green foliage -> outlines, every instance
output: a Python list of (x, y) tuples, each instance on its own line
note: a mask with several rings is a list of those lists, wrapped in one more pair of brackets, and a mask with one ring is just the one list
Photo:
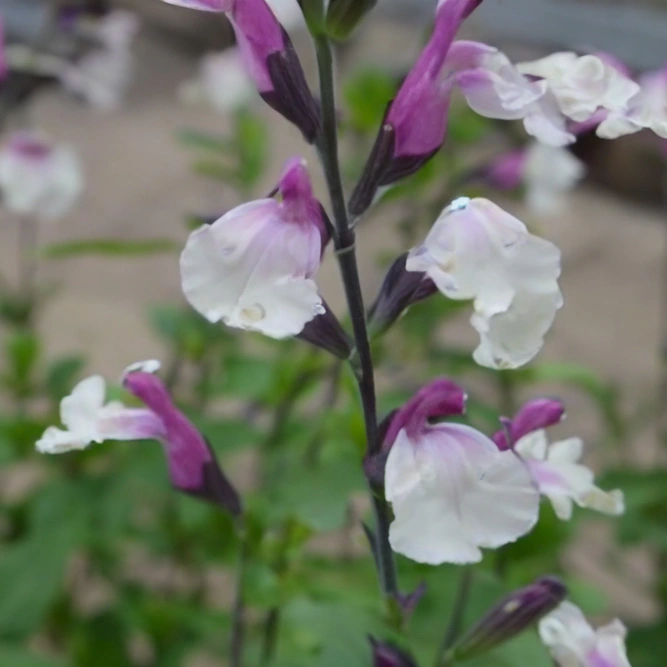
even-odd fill
[(134, 241), (111, 239), (96, 239), (90, 240), (72, 241), (44, 246), (41, 250), (41, 254), (48, 259), (67, 259), (84, 256), (113, 257), (141, 257), (157, 254), (180, 252), (181, 244), (168, 239), (150, 239)]

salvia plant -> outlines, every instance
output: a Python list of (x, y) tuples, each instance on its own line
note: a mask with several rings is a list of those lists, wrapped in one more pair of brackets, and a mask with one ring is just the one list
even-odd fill
[[(562, 304), (560, 249), (491, 200), (477, 194), (522, 189), (531, 210), (556, 210), (560, 196), (582, 178), (585, 166), (567, 149), (586, 133), (609, 140), (645, 129), (667, 139), (667, 77), (663, 70), (635, 79), (627, 67), (607, 54), (562, 52), (532, 62), (514, 63), (496, 47), (456, 37), (483, 0), (433, 0), (433, 28), (413, 66), (400, 81), (377, 69), (355, 72), (337, 91), (333, 56), (376, 9), (376, 0), (300, 0), (288, 8), (269, 0), (164, 0), (169, 4), (228, 17), (237, 47), (205, 56), (198, 75), (179, 89), (184, 102), (205, 102), (232, 120), (231, 137), (181, 130), (180, 140), (197, 154), (196, 170), (240, 195), (242, 202), (221, 212), (188, 215), (188, 240), (79, 241), (41, 247), (36, 236), (41, 225), (68, 214), (84, 189), (82, 163), (71, 148), (20, 122), (0, 148), (1, 201), (21, 229), (19, 280), (2, 282), (0, 316), (9, 330), (1, 385), (13, 408), (0, 421), (3, 464), (23, 462), (32, 450), (59, 458), (37, 457), (40, 477), (29, 491), (3, 500), (0, 534), (9, 545), (0, 556), (0, 662), (15, 667), (185, 665), (203, 656), (231, 666), (425, 666), (627, 667), (626, 628), (618, 619), (595, 628), (585, 615), (603, 610), (597, 591), (563, 570), (559, 555), (580, 519), (575, 507), (620, 518), (622, 541), (651, 543), (665, 563), (665, 474), (618, 470), (599, 483), (582, 460), (584, 445), (580, 437), (559, 438), (566, 407), (559, 398), (529, 395), (543, 381), (575, 387), (598, 408), (606, 442), (619, 443), (632, 435), (633, 423), (622, 411), (616, 390), (580, 366), (535, 362)], [(95, 374), (78, 380), (87, 360), (76, 354), (45, 365), (36, 319), (52, 292), (36, 282), (37, 257), (49, 261), (86, 254), (127, 257), (174, 250), (177, 245), (185, 306), (158, 306), (150, 314), (165, 357), (132, 363), (114, 379)], [(131, 83), (137, 18), (126, 12), (88, 15), (78, 7), (50, 17), (69, 48), (8, 43), (3, 56), (5, 123), (43, 81), (54, 82), (97, 109), (116, 109)], [(255, 94), (297, 129), (319, 158), (327, 193), (320, 193), (297, 146), (279, 173), (267, 175), (267, 129), (251, 109)], [(371, 299), (362, 290), (358, 259), (374, 252), (371, 239), (357, 233), (367, 218), (393, 211), (400, 252), (374, 257), (386, 268), (383, 282)], [(332, 310), (318, 286), (318, 271), (327, 254), (338, 262), (347, 311)], [(305, 24), (316, 50), (320, 89), (314, 94), (289, 34)], [(664, 621), (637, 630), (636, 665), (657, 665), (652, 647), (666, 651)], [(448, 344), (441, 327), (464, 310), (479, 341), (473, 352)], [(507, 139), (502, 150), (472, 163), (465, 153), (493, 131)], [(158, 442), (145, 446), (92, 447), (105, 441)], [(267, 176), (274, 184), (269, 194), (253, 198)], [(480, 384), (497, 396), (481, 399)], [(165, 493), (164, 479), (180, 494)]]

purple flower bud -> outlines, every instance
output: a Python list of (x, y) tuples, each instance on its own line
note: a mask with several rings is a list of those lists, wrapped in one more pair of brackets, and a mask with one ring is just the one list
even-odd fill
[(323, 299), (322, 304), (324, 312), (305, 324), (304, 329), (296, 337), (328, 352), (340, 359), (345, 360), (349, 359), (352, 351), (352, 342), (335, 315)]
[(393, 411), (378, 425), (378, 439), (374, 452), (364, 459), (364, 473), (373, 486), (382, 486), (384, 482), (385, 468), (388, 456), (401, 430), (405, 429), (409, 437), (413, 437), (424, 429), (430, 419), (463, 414), (465, 410), (466, 395), (462, 388), (447, 378), (438, 378), (420, 390), (402, 407)]
[[(530, 400), (523, 405), (512, 420), (502, 429), (495, 433), (492, 439), (501, 450), (508, 450), (518, 441), (527, 434), (550, 427), (562, 421), (565, 415), (565, 410), (562, 401), (555, 399), (544, 398)], [(507, 441), (508, 432), (512, 442)]]
[(466, 394), (460, 386), (447, 378), (438, 378), (418, 391), (408, 402), (395, 413), (387, 430), (382, 447), (383, 451), (390, 449), (399, 432), (404, 429), (409, 437), (414, 437), (420, 433), (430, 419), (463, 414), (465, 410)]
[(378, 335), (390, 328), (409, 307), (437, 292), (437, 288), (431, 279), (423, 272), (407, 272), (406, 267), (407, 253), (403, 253), (392, 265), (388, 271), (376, 300), (369, 310), (369, 323), (373, 334)]
[(373, 651), (373, 667), (416, 667), (416, 663), (410, 655), (392, 644), (380, 642), (371, 637), (370, 640)]
[(447, 56), (459, 27), (474, 9), (481, 4), (482, 0), (440, 0), (437, 10), (435, 28), (431, 38), (401, 87), (395, 99), (390, 103), (377, 139), (362, 176), (352, 195), (349, 205), (350, 214), (360, 216), (371, 204), (379, 187), (389, 185), (414, 173), (432, 157), (444, 143), (447, 125), (447, 117), (454, 80), (448, 75)]
[(308, 142), (313, 144), (320, 127), (320, 112), (309, 88), (300, 62), (288, 35), (275, 16), (265, 0), (235, 0), (230, 15), (240, 49), (251, 77), (253, 78), (262, 97), (269, 105), (300, 129)]
[(299, 59), (288, 35), (265, 0), (164, 0), (170, 4), (227, 14), (233, 26), (240, 51), (248, 72), (254, 81), (261, 96), (271, 107), (300, 129), (309, 143), (314, 143), (321, 124), (319, 108), (311, 93)]
[(567, 597), (567, 589), (561, 581), (554, 577), (542, 577), (530, 585), (516, 591), (506, 597), (497, 604), (460, 640), (453, 650), (453, 654), (457, 660), (464, 660), (484, 653), (516, 636), (534, 624), (558, 606)]
[(140, 371), (129, 371), (123, 379), (124, 387), (143, 402), (161, 421), (164, 427), (164, 435), (162, 440), (167, 458), (170, 478), (174, 487), (183, 492), (216, 504), (236, 515), (241, 514), (241, 504), (239, 496), (220, 468), (208, 443), (195, 427), (174, 404), (167, 389), (160, 379), (151, 373)]

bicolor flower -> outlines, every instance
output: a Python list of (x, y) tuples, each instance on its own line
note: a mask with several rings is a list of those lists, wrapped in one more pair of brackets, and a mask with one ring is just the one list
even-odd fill
[(321, 125), (319, 109), (310, 91), (300, 62), (288, 34), (276, 17), (266, 0), (163, 0), (171, 4), (208, 11), (227, 13), (234, 29), (238, 45), (247, 69), (263, 99), (273, 108), (300, 129), (308, 142), (314, 143)]
[(629, 134), (635, 133), (643, 129), (649, 129), (663, 139), (667, 139), (667, 64), (660, 70), (648, 73), (639, 78), (640, 90), (629, 102), (626, 108), (620, 111), (610, 112), (607, 116), (598, 126), (597, 135), (603, 138), (612, 139)]
[(114, 110), (120, 107), (134, 78), (135, 62), (132, 52), (132, 43), (139, 29), (139, 18), (132, 12), (120, 10), (111, 12), (100, 20), (92, 35), (100, 45), (72, 63), (68, 63), (58, 74), (64, 88), (74, 94), (82, 98), (92, 106), (102, 110)]
[(560, 274), (560, 252), (552, 243), (529, 233), (524, 224), (489, 200), (479, 198), (472, 200), (464, 197), (456, 200), (445, 209), (432, 228), (423, 244), (410, 251), (406, 265), (408, 271), (424, 272), (444, 295), (455, 300), (474, 300), (474, 312), (471, 323), (482, 339), (473, 355), (478, 364), (492, 368), (515, 368), (525, 364), (535, 357), (542, 347), (545, 336), (563, 302), (557, 281)]
[(394, 519), (390, 528), (389, 539), (393, 550), (418, 562), (433, 564), (479, 562), (482, 557), (481, 548), (496, 548), (514, 541), (532, 529), (537, 519), (539, 496), (526, 466), (512, 451), (500, 451), (490, 439), (471, 427), (455, 423), (431, 423), (432, 419), (460, 414), (464, 411), (465, 396), (462, 390), (450, 380), (438, 379), (420, 391), (392, 417), (381, 448), (388, 453), (385, 469), (385, 495), (393, 507)]
[(350, 199), (349, 208), (352, 215), (359, 216), (371, 205), (378, 188), (389, 185), (415, 172), (437, 152), (445, 141), (449, 104), (454, 81), (447, 60), (455, 35), (464, 20), (480, 5), (482, 0), (440, 0), (438, 4), (434, 31), (430, 39), (387, 110), (378, 136), (361, 178)]
[(34, 217), (41, 221), (49, 221), (57, 219), (67, 214), (79, 199), (83, 189), (83, 175), (79, 158), (69, 146), (53, 143), (37, 132), (18, 131), (10, 136), (0, 150), (0, 192), (4, 206), (13, 213)]
[(526, 462), (541, 494), (549, 499), (557, 516), (564, 521), (571, 518), (574, 504), (610, 515), (618, 515), (624, 513), (624, 499), (621, 490), (606, 492), (595, 485), (593, 472), (579, 462), (583, 453), (583, 441), (577, 437), (550, 443), (545, 429), (561, 420), (564, 415), (562, 404), (558, 401), (550, 399), (539, 399), (525, 404), (505, 429), (495, 434), (494, 440), (501, 450), (508, 449), (508, 435), (511, 440), (509, 446)]
[(532, 62), (521, 63), (516, 67), (522, 74), (538, 78), (540, 82), (547, 85), (549, 90), (554, 96), (562, 114), (575, 121), (580, 122), (587, 120), (599, 109), (615, 112), (625, 109), (630, 101), (639, 91), (638, 85), (607, 60), (595, 55), (579, 56), (572, 52), (560, 52)]
[(162, 442), (167, 460), (171, 482), (176, 489), (217, 504), (235, 514), (240, 512), (240, 499), (220, 469), (208, 443), (195, 427), (174, 404), (164, 384), (152, 373), (159, 368), (159, 362), (149, 361), (133, 365), (126, 370), (123, 380), (124, 387), (144, 403), (146, 408), (130, 408), (119, 402), (105, 402), (106, 384), (103, 377), (96, 375), (81, 381), (61, 403), (61, 420), (65, 428), (49, 427), (35, 446), (40, 453), (58, 454), (85, 449), (91, 444), (112, 440), (126, 441), (130, 440), (153, 439)]
[(511, 190), (524, 185), (527, 205), (537, 213), (553, 214), (562, 210), (564, 195), (571, 190), (584, 176), (586, 169), (584, 164), (565, 148), (550, 146), (534, 140), (528, 147), (512, 151), (497, 158), (484, 168), (481, 174), (484, 180), (494, 187), (503, 190)]
[(182, 99), (187, 102), (205, 102), (218, 111), (225, 113), (233, 112), (245, 106), (256, 97), (255, 88), (242, 63), (238, 49), (234, 48), (219, 52), (206, 54), (200, 61), (198, 77), (194, 80), (186, 82), (181, 88), (179, 92)]
[(477, 42), (456, 42), (455, 47), (465, 57), (462, 62), (457, 62), (456, 82), (470, 107), (477, 113), (485, 117), (503, 120), (522, 120), (527, 133), (543, 143), (553, 146), (562, 146), (575, 142), (575, 137), (566, 129), (566, 121), (559, 109), (555, 98), (544, 81), (536, 81), (522, 74), (510, 61), (505, 54), (492, 47)]
[(556, 609), (541, 620), (539, 624), (539, 634), (542, 641), (559, 667), (631, 667), (626, 653), (625, 642), (627, 631), (623, 623), (617, 619), (606, 625), (595, 629), (590, 625), (579, 608), (566, 600)]
[(204, 225), (190, 235), (181, 257), (181, 274), (183, 291), (190, 304), (211, 322), (222, 321), (229, 326), (261, 332), (276, 339), (300, 334), (306, 324), (325, 311), (314, 280), (328, 236), (320, 203), (314, 198), (306, 165), (303, 160), (294, 159), (287, 164), (279, 184), (280, 200), (269, 198), (244, 204), (228, 212), (211, 225)]

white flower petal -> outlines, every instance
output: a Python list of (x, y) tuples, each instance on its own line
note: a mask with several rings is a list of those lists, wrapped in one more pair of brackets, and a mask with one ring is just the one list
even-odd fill
[(249, 104), (256, 96), (256, 91), (254, 83), (245, 70), (238, 48), (233, 48), (217, 53), (211, 53), (204, 56), (201, 61), (199, 69), (199, 75), (196, 80), (187, 82), (180, 89), (181, 98), (186, 102), (205, 102), (221, 113), (230, 113)]
[(40, 453), (53, 454), (57, 454), (66, 453), (71, 451), (84, 449), (92, 443), (84, 438), (79, 438), (68, 431), (64, 431), (55, 427), (48, 427), (42, 436), (36, 443), (36, 448)]
[(547, 81), (550, 90), (556, 98), (559, 107), (562, 113), (573, 120), (579, 122), (585, 121), (601, 108), (613, 111), (624, 109), (639, 90), (639, 86), (612, 65), (593, 55), (586, 55), (579, 57), (573, 53), (566, 52), (555, 54), (534, 62), (521, 64), (516, 67), (522, 73), (540, 77)]
[(427, 428), (414, 442), (404, 432), (400, 432), (387, 458), (385, 482), (387, 498), (392, 504), (395, 517), (390, 530), (390, 541), (393, 549), (414, 560), (432, 564), (478, 562), (482, 556), (480, 547), (496, 547), (513, 541), (530, 530), (537, 518), (539, 498), (525, 465), (512, 452), (500, 452), (490, 440), (475, 430), (458, 424), (444, 424)]
[(607, 493), (595, 485), (576, 499), (580, 506), (613, 516), (617, 516), (623, 514), (625, 510), (625, 504), (623, 491), (617, 490), (613, 490)]
[(321, 299), (311, 278), (319, 265), (321, 246), (320, 233), (315, 225), (292, 223), (281, 219), (280, 204), (273, 200), (260, 200), (234, 209), (212, 225), (204, 226), (191, 234), (181, 257), (181, 270), (183, 291), (190, 304), (211, 322), (222, 320), (231, 326), (254, 330), (279, 338), (299, 333), (308, 322), (323, 311)]
[(576, 463), (583, 457), (583, 441), (579, 438), (574, 437), (553, 443), (549, 446), (547, 460), (551, 463), (555, 464)]
[(580, 609), (570, 602), (565, 601), (555, 610), (542, 619), (539, 623), (539, 634), (542, 641), (550, 650), (553, 657), (560, 664), (578, 667), (582, 664), (579, 660), (583, 660), (589, 651), (595, 647), (595, 633), (587, 621)]
[(541, 429), (527, 434), (519, 439), (514, 446), (515, 451), (521, 456), (527, 459), (536, 460), (546, 460), (549, 443), (545, 429)]
[(501, 369), (517, 368), (531, 361), (539, 352), (543, 345), (545, 336), (553, 323), (556, 313), (562, 306), (562, 297), (559, 290), (548, 293), (537, 293), (519, 292), (506, 312), (487, 318), (478, 313), (474, 314), (471, 319), (471, 324), (480, 335), (481, 340), (473, 355), (476, 362), (485, 367)]
[(624, 643), (626, 634), (625, 626), (618, 620), (600, 628), (596, 632), (590, 625), (578, 607), (566, 601), (539, 622), (539, 632), (541, 640), (549, 650), (553, 658), (560, 667), (630, 667)]
[(524, 167), (524, 179), (527, 189), (527, 198), (529, 206), (538, 212), (551, 213), (557, 212), (562, 208), (561, 204), (563, 199), (562, 195), (572, 189), (583, 177), (586, 170), (584, 164), (569, 151), (563, 148), (546, 145), (540, 142), (534, 142), (527, 151)]
[(487, 469), (478, 486), (467, 495), (462, 514), (462, 522), (468, 535), (482, 547), (495, 548), (516, 540), (527, 533), (534, 527), (538, 517), (539, 495), (527, 466), (520, 461), (512, 451), (505, 451), (500, 454), (496, 463)]
[(68, 430), (74, 433), (88, 434), (91, 440), (95, 440), (96, 436), (98, 415), (104, 404), (106, 389), (105, 379), (99, 375), (94, 375), (79, 382), (68, 397), (62, 398), (60, 411), (61, 420)]

